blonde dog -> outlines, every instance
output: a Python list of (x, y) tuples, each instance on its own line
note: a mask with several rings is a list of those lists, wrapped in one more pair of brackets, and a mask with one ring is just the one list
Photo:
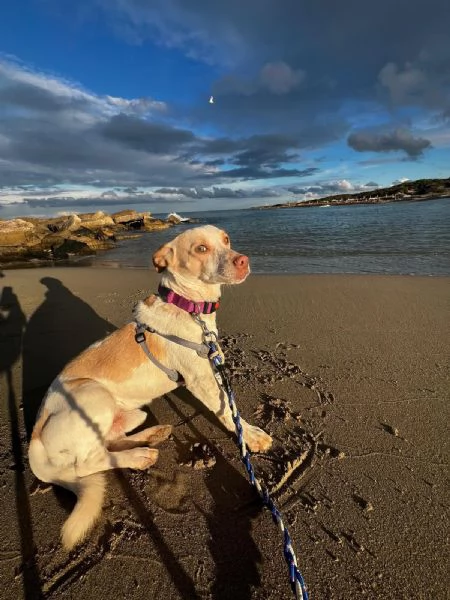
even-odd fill
[[(209, 330), (217, 333), (215, 311), (218, 306), (222, 284), (240, 284), (250, 274), (249, 259), (231, 249), (228, 235), (217, 227), (205, 226), (187, 230), (154, 252), (153, 263), (162, 276), (159, 294), (150, 296), (138, 304), (134, 313), (135, 321), (125, 325), (101, 341), (92, 345), (68, 364), (52, 383), (41, 405), (29, 447), (29, 460), (32, 471), (40, 480), (65, 487), (77, 495), (77, 504), (61, 529), (64, 548), (70, 549), (83, 540), (100, 515), (105, 491), (104, 471), (116, 468), (146, 469), (156, 462), (159, 452), (152, 447), (170, 436), (170, 425), (158, 425), (127, 436), (146, 420), (146, 412), (139, 408), (176, 388), (182, 380), (189, 391), (214, 413), (229, 431), (234, 431), (234, 423), (224, 394), (216, 381), (210, 362), (202, 351), (202, 330), (191, 313), (200, 313)], [(266, 451), (273, 441), (264, 431), (241, 420), (246, 443), (251, 451)], [(188, 347), (179, 342), (188, 340)]]

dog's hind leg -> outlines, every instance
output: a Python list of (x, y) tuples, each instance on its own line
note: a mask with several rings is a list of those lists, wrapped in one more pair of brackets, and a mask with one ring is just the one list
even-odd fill
[(134, 430), (140, 425), (145, 422), (147, 417), (147, 413), (143, 410), (139, 409), (135, 409), (121, 412), (121, 416), (123, 431), (127, 433)]
[(141, 432), (110, 441), (108, 444), (108, 450), (113, 451), (124, 450), (141, 446), (155, 446), (166, 440), (172, 432), (172, 425), (158, 425), (142, 430)]
[(84, 462), (76, 465), (75, 472), (77, 477), (84, 477), (96, 473), (117, 468), (129, 468), (133, 469), (144, 470), (155, 464), (158, 458), (158, 450), (146, 447), (136, 447), (138, 448), (127, 449), (120, 451), (109, 451), (105, 449), (102, 453), (88, 459)]

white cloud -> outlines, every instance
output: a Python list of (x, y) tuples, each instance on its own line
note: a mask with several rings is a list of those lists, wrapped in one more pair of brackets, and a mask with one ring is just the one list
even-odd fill
[(31, 88), (43, 91), (51, 97), (73, 101), (84, 107), (84, 111), (96, 112), (100, 115), (109, 116), (122, 112), (131, 112), (139, 114), (146, 114), (156, 112), (163, 112), (167, 110), (166, 103), (148, 98), (137, 98), (129, 99), (107, 95), (103, 96), (97, 95), (84, 89), (80, 84), (54, 75), (50, 75), (41, 71), (33, 70), (16, 60), (7, 59), (0, 55), (0, 84), (22, 84)]

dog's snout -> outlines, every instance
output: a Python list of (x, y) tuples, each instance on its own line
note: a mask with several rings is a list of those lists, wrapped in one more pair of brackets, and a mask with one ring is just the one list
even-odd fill
[(247, 269), (249, 264), (249, 258), (245, 255), (239, 255), (234, 258), (233, 263), (237, 268), (242, 269)]

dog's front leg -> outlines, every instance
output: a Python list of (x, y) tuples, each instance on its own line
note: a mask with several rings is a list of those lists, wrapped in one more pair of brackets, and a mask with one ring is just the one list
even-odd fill
[[(212, 412), (213, 412), (229, 431), (234, 432), (235, 428), (228, 402), (226, 394), (219, 386), (208, 364), (208, 372), (202, 370), (201, 376), (193, 378), (185, 378), (188, 390), (196, 397)], [(244, 439), (249, 449), (254, 452), (262, 452), (268, 450), (272, 444), (272, 438), (260, 428), (251, 425), (241, 418), (241, 423), (243, 430)]]

